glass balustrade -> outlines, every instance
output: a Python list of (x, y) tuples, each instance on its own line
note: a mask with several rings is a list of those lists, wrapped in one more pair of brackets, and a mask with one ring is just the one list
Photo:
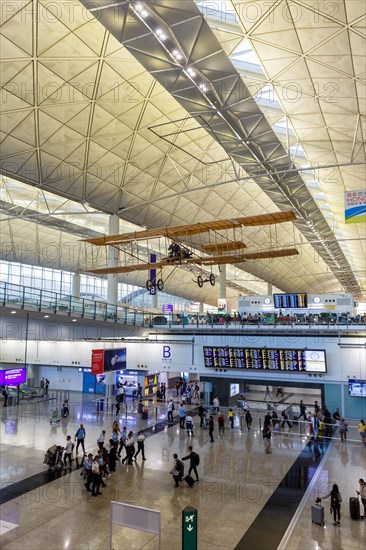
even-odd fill
[(234, 315), (215, 313), (198, 314), (194, 313), (160, 314), (152, 313), (123, 305), (115, 305), (86, 298), (80, 298), (58, 293), (52, 291), (17, 285), (6, 282), (0, 282), (0, 302), (2, 306), (14, 307), (14, 309), (34, 310), (72, 317), (112, 322), (151, 328), (163, 327), (170, 328), (186, 327), (202, 329), (206, 328), (239, 329), (246, 327), (264, 327), (309, 326), (333, 326), (366, 325), (366, 315), (358, 315), (353, 317), (345, 313), (325, 312), (318, 314), (309, 314), (301, 313), (292, 315), (262, 314)]

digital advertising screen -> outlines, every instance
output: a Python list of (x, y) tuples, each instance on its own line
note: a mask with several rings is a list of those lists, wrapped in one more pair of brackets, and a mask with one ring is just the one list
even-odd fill
[(296, 372), (317, 373), (322, 374), (327, 372), (325, 350), (289, 349), (257, 348), (217, 347), (213, 347), (203, 346), (204, 360), (204, 365), (208, 368), (240, 369), (253, 370), (263, 370), (276, 372)]
[(350, 379), (349, 382), (349, 395), (353, 397), (366, 397), (366, 381), (364, 380), (354, 379)]
[(10, 369), (0, 370), (0, 385), (3, 386), (9, 385), (10, 386), (16, 386), (22, 383), (26, 383), (26, 368), (16, 368)]
[(273, 294), (274, 303), (274, 307), (278, 309), (296, 309), (307, 308), (307, 293), (291, 293), (287, 294)]
[(123, 370), (126, 368), (126, 348), (117, 348), (113, 349), (104, 349), (104, 372)]

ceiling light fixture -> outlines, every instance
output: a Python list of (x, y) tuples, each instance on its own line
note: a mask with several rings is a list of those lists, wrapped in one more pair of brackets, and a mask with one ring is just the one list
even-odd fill
[(183, 59), (183, 55), (179, 52), (180, 51), (176, 49), (172, 51), (172, 55), (179, 61), (179, 60)]
[(195, 69), (189, 68), (188, 67), (187, 72), (192, 78), (196, 76), (196, 72), (193, 70)]
[(16, 311), (11, 311), (11, 314), (16, 314)]
[(168, 37), (166, 33), (160, 28), (159, 28), (157, 29), (156, 29), (155, 33), (161, 41), (163, 41), (167, 40)]

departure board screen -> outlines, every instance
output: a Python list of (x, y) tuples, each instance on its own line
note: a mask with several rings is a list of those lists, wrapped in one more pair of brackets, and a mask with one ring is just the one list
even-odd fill
[(325, 350), (291, 349), (255, 348), (221, 347), (213, 347), (203, 346), (204, 358), (204, 367), (213, 368), (259, 370), (263, 370), (283, 372), (288, 372), (327, 373)]
[(274, 307), (277, 308), (298, 309), (303, 308), (307, 308), (307, 293), (291, 293), (289, 294), (273, 294), (274, 302)]

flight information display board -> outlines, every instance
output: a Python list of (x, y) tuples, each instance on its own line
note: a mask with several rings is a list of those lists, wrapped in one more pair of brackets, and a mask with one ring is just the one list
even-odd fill
[(283, 372), (327, 373), (325, 350), (291, 349), (255, 348), (221, 347), (213, 347), (203, 346), (204, 358), (204, 367), (213, 368), (259, 370), (265, 370)]
[(291, 293), (289, 294), (273, 294), (274, 302), (274, 307), (282, 309), (282, 308), (293, 309), (307, 308), (307, 293)]

